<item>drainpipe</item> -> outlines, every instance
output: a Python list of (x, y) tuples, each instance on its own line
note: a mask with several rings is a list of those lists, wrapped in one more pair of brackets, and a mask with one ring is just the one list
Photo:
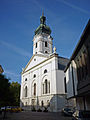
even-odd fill
[(75, 97), (75, 89), (74, 80), (73, 69), (73, 65), (72, 67), (72, 77), (73, 89), (73, 93)]

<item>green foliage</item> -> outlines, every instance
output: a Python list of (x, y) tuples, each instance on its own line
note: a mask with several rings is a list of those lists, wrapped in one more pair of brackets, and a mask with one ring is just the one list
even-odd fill
[(43, 112), (48, 112), (48, 108), (47, 110), (46, 106)]
[(36, 111), (35, 107), (33, 105), (32, 110), (32, 111)]
[(9, 81), (10, 80), (6, 78), (5, 75), (1, 74), (0, 75), (0, 107), (5, 106), (19, 106), (20, 100), (20, 84), (18, 82), (14, 82), (10, 83)]
[(9, 105), (10, 96), (9, 95), (10, 91), (9, 90), (10, 82), (9, 84), (9, 79), (8, 79), (4, 76), (6, 75), (0, 74), (0, 107), (3, 106)]
[(36, 111), (38, 112), (42, 112), (42, 110), (40, 108)]
[(19, 106), (20, 100), (20, 84), (17, 82), (12, 82), (10, 85), (10, 91), (11, 99), (10, 99), (12, 107), (13, 106)]

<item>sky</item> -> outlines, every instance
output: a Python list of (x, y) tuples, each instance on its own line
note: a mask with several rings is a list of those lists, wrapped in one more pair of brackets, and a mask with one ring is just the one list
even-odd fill
[(32, 56), (33, 54), (33, 42), (34, 32), (36, 28), (40, 25), (40, 16), (42, 15), (42, 11), (44, 11), (44, 15), (46, 16), (46, 24), (50, 27), (52, 31), (51, 35), (53, 38), (53, 47), (55, 46), (59, 55), (63, 57), (70, 58), (80, 38), (87, 23), (90, 18), (90, 0), (0, 0), (0, 63), (2, 66), (4, 70), (4, 75), (5, 73), (6, 77), (11, 79), (10, 82), (12, 82), (12, 81), (21, 83), (21, 74), (22, 68), (26, 68), (25, 67)]

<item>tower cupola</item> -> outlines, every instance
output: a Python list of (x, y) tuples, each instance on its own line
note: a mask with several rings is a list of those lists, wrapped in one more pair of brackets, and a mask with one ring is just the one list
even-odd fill
[(35, 30), (35, 36), (36, 34), (45, 33), (50, 35), (51, 34), (51, 30), (49, 26), (46, 25), (46, 18), (42, 12), (42, 16), (40, 18), (40, 23), (39, 27)]
[(51, 34), (51, 30), (49, 26), (46, 25), (46, 18), (42, 12), (42, 16), (40, 18), (40, 23), (39, 27), (35, 30), (35, 35), (33, 41), (33, 54), (41, 54), (48, 55), (52, 54), (52, 38), (50, 34)]

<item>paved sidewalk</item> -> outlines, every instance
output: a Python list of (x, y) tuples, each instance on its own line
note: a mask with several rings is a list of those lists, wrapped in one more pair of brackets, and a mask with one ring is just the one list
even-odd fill
[(4, 120), (72, 120), (72, 118), (70, 117), (65, 117), (60, 114), (62, 113), (51, 113), (47, 112), (49, 113), (41, 112), (37, 112), (23, 111), (25, 112), (15, 113), (8, 113), (7, 115), (7, 119)]

